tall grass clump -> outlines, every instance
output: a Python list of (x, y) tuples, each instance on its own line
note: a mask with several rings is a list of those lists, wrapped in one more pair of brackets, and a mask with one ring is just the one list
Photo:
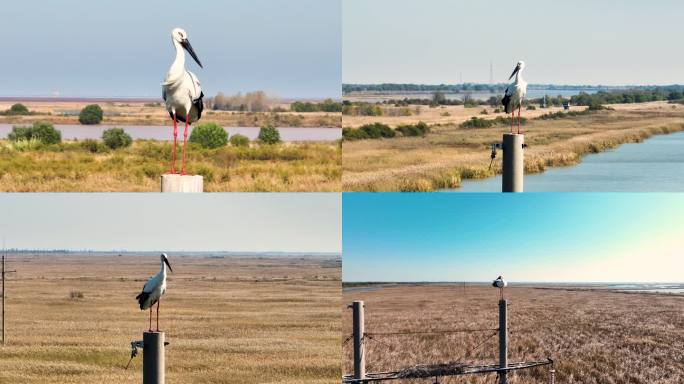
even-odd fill
[[(471, 119), (464, 122), (459, 125), (462, 128), (488, 128), (496, 126), (505, 125), (510, 125), (512, 119), (509, 117), (498, 116), (493, 119), (487, 119), (476, 117), (472, 117)], [(521, 126), (527, 124), (527, 119), (521, 116), (520, 121)], [(513, 124), (517, 124), (518, 119), (517, 118), (513, 119)]]
[(49, 145), (52, 144), (57, 144), (61, 142), (61, 132), (55, 128), (51, 123), (45, 122), (37, 122), (30, 126), (14, 126), (12, 130), (8, 135), (8, 139), (13, 142), (36, 140), (41, 143)]
[(250, 142), (249, 138), (243, 135), (237, 134), (236, 134), (231, 137), (230, 138), (230, 144), (235, 147), (248, 147)]

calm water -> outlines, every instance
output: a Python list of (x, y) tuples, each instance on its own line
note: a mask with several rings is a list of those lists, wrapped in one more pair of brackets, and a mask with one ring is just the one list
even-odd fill
[[(525, 192), (574, 192), (578, 191), (593, 192), (684, 192), (684, 131), (667, 135), (657, 135), (641, 143), (625, 144), (613, 150), (586, 156), (578, 166), (549, 168), (545, 173), (525, 175), (524, 186)], [(454, 190), (461, 192), (501, 192), (501, 176), (499, 176), (482, 180), (464, 180), (460, 189)]]
[[(341, 139), (341, 128), (311, 128), (289, 127), (278, 127), (282, 141), (332, 141)], [(74, 125), (68, 125), (55, 125), (55, 128), (61, 131), (63, 139), (67, 140), (100, 139), (104, 130), (115, 126), (113, 125), (98, 125), (94, 126)], [(115, 127), (123, 128), (133, 139), (144, 139), (164, 141), (169, 141), (173, 139), (173, 130), (172, 126), (123, 126), (119, 125)], [(254, 140), (258, 136), (259, 128), (251, 127), (225, 127), (225, 130), (231, 135), (238, 133)], [(11, 130), (14, 124), (0, 124), (0, 139), (4, 139)], [(179, 127), (179, 138), (182, 138), (183, 126)], [(193, 130), (190, 126), (189, 133)]]

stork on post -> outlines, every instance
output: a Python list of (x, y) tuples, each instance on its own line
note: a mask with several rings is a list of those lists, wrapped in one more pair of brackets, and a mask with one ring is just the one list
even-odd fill
[(506, 286), (507, 288), (507, 282), (504, 280), (503, 280), (502, 276), (498, 276), (498, 278), (493, 281), (492, 286), (500, 289), (500, 296), (502, 301), (504, 298), (503, 290)]
[(527, 89), (527, 82), (522, 77), (521, 73), (525, 67), (524, 61), (519, 61), (513, 71), (509, 79), (515, 78), (513, 82), (507, 86), (502, 102), (506, 113), (511, 113), (511, 127), (510, 132), (513, 133), (513, 124), (515, 116), (515, 109), (518, 108), (518, 134), (520, 134), (521, 116), (521, 108)]
[(186, 31), (180, 28), (174, 28), (171, 34), (172, 42), (176, 52), (175, 59), (167, 73), (162, 86), (162, 95), (167, 110), (173, 121), (173, 145), (171, 174), (176, 174), (176, 159), (177, 137), (178, 130), (177, 121), (185, 122), (185, 126), (183, 138), (182, 161), (181, 175), (186, 175), (186, 149), (188, 130), (188, 126), (200, 119), (203, 109), (203, 95), (198, 77), (185, 68), (185, 49), (202, 69), (202, 65), (188, 39)]
[(160, 301), (166, 290), (166, 278), (167, 274), (166, 270), (167, 266), (172, 273), (173, 271), (170, 265), (167, 254), (161, 253), (160, 260), (161, 267), (158, 273), (147, 281), (143, 288), (141, 293), (136, 298), (138, 302), (141, 310), (150, 309), (149, 324), (149, 331), (152, 332), (152, 307), (155, 303), (157, 304), (156, 317), (156, 331), (159, 332), (159, 311)]

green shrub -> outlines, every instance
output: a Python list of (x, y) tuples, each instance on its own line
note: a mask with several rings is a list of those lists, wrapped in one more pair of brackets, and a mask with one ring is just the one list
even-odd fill
[[(493, 119), (486, 119), (482, 118), (474, 117), (460, 124), (460, 128), (488, 128), (499, 125), (511, 125), (511, 118), (509, 117), (498, 116)], [(521, 117), (520, 122), (521, 125), (525, 125), (527, 123), (527, 119)], [(517, 124), (518, 119), (517, 118), (513, 119), (513, 124)]]
[(234, 134), (230, 139), (230, 142), (232, 146), (239, 147), (248, 147), (250, 142), (249, 138), (243, 135), (238, 134)]
[(536, 110), (536, 107), (535, 106), (530, 104), (531, 105), (527, 105), (526, 110)]
[(131, 136), (126, 133), (123, 129), (119, 128), (111, 128), (104, 131), (102, 135), (102, 138), (106, 146), (112, 149), (115, 149), (127, 147), (131, 145), (133, 140), (132, 140)]
[(86, 125), (98, 124), (102, 121), (103, 117), (103, 112), (100, 106), (96, 104), (91, 104), (93, 105), (88, 105), (82, 109), (79, 115), (79, 123)]
[(258, 140), (264, 143), (269, 144), (275, 144), (281, 142), (280, 134), (278, 130), (272, 126), (268, 125), (270, 126), (265, 126), (260, 129), (258, 137)]
[(429, 127), (425, 122), (420, 122), (414, 125), (403, 125), (396, 127), (396, 131), (400, 132), (404, 136), (419, 136), (423, 137), (427, 133), (429, 132)]
[(43, 122), (37, 122), (32, 125), (34, 126), (26, 127), (14, 126), (12, 130), (8, 135), (8, 139), (11, 141), (30, 140), (37, 140), (43, 144), (57, 144), (61, 142), (61, 132), (55, 128), (51, 123)]
[(484, 109), (479, 113), (482, 115), (487, 115), (489, 114), (487, 110), (485, 109)]
[(24, 105), (19, 103), (15, 104), (13, 104), (7, 112), (8, 115), (29, 115), (30, 113), (29, 109)]
[(224, 128), (215, 123), (208, 123), (194, 127), (189, 139), (190, 142), (198, 144), (204, 148), (217, 148), (225, 146), (228, 142), (228, 134)]
[(380, 123), (373, 123), (371, 124), (367, 124), (360, 127), (358, 129), (364, 132), (368, 137), (372, 139), (383, 138), (390, 138), (395, 137), (396, 134), (395, 131), (388, 126), (384, 124)]
[(359, 130), (361, 129), (349, 128), (343, 128), (342, 135), (344, 140), (350, 141), (367, 139), (369, 138), (365, 131)]

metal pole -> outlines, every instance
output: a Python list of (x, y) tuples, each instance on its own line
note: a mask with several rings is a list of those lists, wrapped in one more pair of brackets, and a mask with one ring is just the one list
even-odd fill
[(5, 343), (5, 289), (5, 256), (3, 253), (2, 258), (2, 344), (4, 347)]
[(524, 139), (524, 135), (520, 134), (515, 134), (507, 133), (503, 135), (503, 147), (502, 192), (523, 192), (524, 164), (524, 155), (523, 151)]
[(143, 337), (143, 384), (165, 384), (165, 369), (164, 344), (165, 336), (163, 332), (144, 332)]
[(354, 379), (365, 379), (366, 372), (365, 369), (365, 360), (364, 335), (364, 301), (354, 301), (352, 305), (353, 315), (353, 330), (354, 352)]
[[(507, 300), (503, 299), (499, 301), (499, 368), (508, 368), (507, 349)], [(508, 371), (503, 371), (499, 373), (499, 384), (508, 384), (507, 377)]]

